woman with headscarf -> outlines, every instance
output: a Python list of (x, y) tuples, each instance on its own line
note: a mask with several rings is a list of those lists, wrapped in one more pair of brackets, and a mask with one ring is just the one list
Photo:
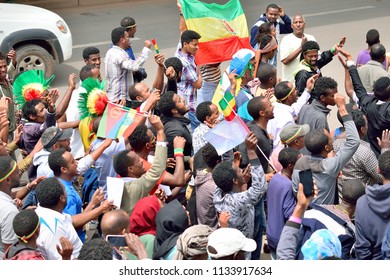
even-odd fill
[(151, 196), (142, 198), (136, 204), (132, 213), (130, 217), (130, 232), (135, 234), (140, 237), (141, 242), (144, 244), (149, 258), (152, 258), (155, 239), (156, 233), (156, 223), (155, 219), (157, 214), (163, 206), (162, 202), (158, 199), (156, 195)]
[(172, 259), (175, 254), (176, 250), (176, 243), (179, 236), (186, 230), (189, 225), (189, 217), (187, 212), (179, 201), (176, 199), (165, 205), (157, 214), (156, 217), (156, 237), (154, 245), (153, 259), (157, 260), (159, 259), (168, 260)]
[(188, 228), (181, 234), (177, 240), (176, 247), (177, 250), (173, 260), (204, 260), (208, 259), (207, 247), (208, 241), (208, 236), (213, 232), (212, 228), (206, 225), (195, 225)]
[[(254, 51), (260, 50), (262, 49), (261, 44), (262, 39), (265, 35), (269, 35), (273, 37), (275, 39), (276, 45), (278, 45), (276, 29), (272, 22), (265, 22), (259, 26), (258, 34), (256, 38), (257, 43), (254, 47)], [(277, 47), (273, 54), (266, 62), (275, 67), (277, 67)]]

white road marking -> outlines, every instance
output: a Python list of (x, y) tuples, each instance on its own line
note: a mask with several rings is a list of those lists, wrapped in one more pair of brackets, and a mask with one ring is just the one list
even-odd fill
[[(111, 41), (101, 41), (99, 42), (95, 42), (83, 44), (73, 45), (72, 49), (84, 48), (90, 46), (107, 45), (109, 45), (113, 42)], [(140, 40), (140, 38), (136, 37), (135, 37), (130, 40), (135, 41)]]
[(340, 13), (348, 12), (360, 10), (371, 9), (375, 8), (377, 7), (373, 6), (369, 5), (371, 6), (355, 7), (357, 8), (342, 9), (331, 11), (322, 12), (309, 14), (305, 14), (302, 16), (307, 17), (311, 17), (323, 15), (326, 15)]

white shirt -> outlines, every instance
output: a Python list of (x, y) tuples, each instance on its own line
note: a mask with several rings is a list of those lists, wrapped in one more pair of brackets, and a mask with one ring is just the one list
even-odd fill
[(68, 214), (63, 214), (53, 210), (39, 206), (35, 211), (40, 218), (40, 232), (39, 236), (37, 240), (37, 245), (40, 251), (44, 256), (46, 260), (61, 260), (62, 256), (57, 252), (56, 244), (60, 245), (59, 237), (65, 237), (73, 244), (74, 250), (73, 248), (72, 259), (73, 259), (78, 257), (80, 250), (83, 245), (72, 223), (72, 217)]
[(0, 190), (0, 259), (2, 259), (5, 251), (3, 244), (13, 244), (18, 240), (14, 232), (12, 223), (14, 218), (19, 212), (18, 208), (17, 208), (15, 203), (11, 197), (7, 194)]
[[(72, 95), (70, 100), (69, 105), (66, 111), (67, 120), (68, 122), (75, 121), (80, 119), (80, 116), (78, 106), (78, 102), (80, 97), (80, 93), (85, 92), (87, 91), (82, 87), (80, 86), (72, 92)], [(78, 159), (84, 156), (85, 153), (84, 148), (80, 134), (78, 128), (74, 128), (71, 136), (70, 141), (71, 152), (75, 159)]]
[(107, 84), (107, 96), (111, 102), (117, 101), (123, 98), (130, 100), (128, 93), (129, 87), (134, 83), (133, 76), (133, 71), (137, 71), (144, 64), (148, 57), (151, 50), (146, 47), (143, 48), (141, 53), (136, 60), (132, 60), (128, 55), (125, 50), (117, 46), (114, 46), (107, 51), (105, 61), (105, 69)]
[[(298, 38), (292, 33), (283, 37), (280, 44), (279, 48), (280, 52), (280, 59), (281, 61), (290, 55), (294, 51), (300, 47), (302, 42), (302, 38)], [(293, 73), (297, 68), (299, 64), (300, 60), (300, 53), (296, 58), (286, 65), (282, 62), (282, 81), (288, 81), (295, 84), (295, 81)], [(305, 34), (307, 41), (316, 41), (313, 35)]]
[[(33, 164), (34, 166), (38, 166), (37, 169), (37, 177), (44, 176), (48, 178), (50, 177), (54, 177), (54, 173), (53, 172), (50, 168), (48, 161), (48, 158), (50, 154), (51, 153), (43, 149), (34, 155), (33, 160)], [(95, 161), (94, 160), (90, 154), (86, 156), (81, 158), (78, 162), (77, 170), (80, 175), (84, 173), (93, 165)]]
[(272, 103), (274, 106), (274, 118), (268, 121), (267, 128), (267, 132), (275, 137), (274, 138), (273, 145), (274, 149), (279, 145), (281, 145), (280, 140), (280, 135), (279, 137), (280, 132), (286, 125), (291, 124), (295, 124), (294, 116), (297, 116), (300, 110), (304, 104), (306, 104), (310, 97), (310, 93), (305, 89), (301, 96), (299, 97), (297, 101), (290, 106), (277, 102)]

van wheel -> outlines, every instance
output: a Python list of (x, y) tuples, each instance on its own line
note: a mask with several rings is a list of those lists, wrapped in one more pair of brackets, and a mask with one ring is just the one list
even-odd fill
[(45, 74), (45, 78), (51, 76), (54, 72), (54, 61), (51, 55), (43, 48), (39, 46), (30, 44), (31, 45), (25, 45), (17, 49), (16, 48), (17, 56), (17, 68), (18, 72), (21, 72), (29, 70), (43, 70)]

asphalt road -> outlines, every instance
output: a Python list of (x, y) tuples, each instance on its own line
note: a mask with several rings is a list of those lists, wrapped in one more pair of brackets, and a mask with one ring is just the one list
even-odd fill
[[(55, 72), (56, 78), (52, 85), (59, 88), (64, 93), (68, 75), (73, 72), (78, 73), (84, 64), (81, 55), (83, 48), (90, 46), (95, 46), (99, 48), (103, 58), (110, 45), (110, 38), (111, 30), (119, 25), (119, 21), (127, 15), (135, 18), (137, 25), (136, 40), (133, 41), (133, 48), (137, 54), (142, 48), (144, 40), (155, 38), (161, 51), (167, 57), (173, 56), (179, 39), (179, 17), (175, 0), (141, 0), (128, 3), (122, 3), (107, 5), (101, 5), (53, 10), (65, 19), (69, 26), (73, 37), (73, 54), (71, 59), (62, 64), (57, 66)], [(360, 50), (366, 48), (365, 37), (366, 32), (372, 28), (378, 29), (381, 35), (381, 42), (390, 49), (390, 33), (386, 32), (390, 18), (388, 12), (390, 8), (390, 1), (382, 0), (349, 0), (337, 1), (333, 0), (321, 1), (293, 0), (295, 1), (278, 1), (277, 3), (282, 6), (290, 17), (298, 13), (304, 15), (306, 22), (305, 32), (315, 36), (322, 50), (329, 49), (343, 37), (347, 36), (347, 41), (344, 47), (355, 58)], [(241, 0), (249, 28), (255, 23), (259, 15), (264, 12), (265, 8), (271, 1)], [(344, 73), (337, 58), (322, 69), (323, 75), (332, 77), (339, 83), (339, 92), (344, 93)], [(146, 82), (151, 86), (155, 71), (155, 63), (150, 57), (145, 65), (148, 75)], [(334, 128), (339, 125), (336, 116), (336, 111), (332, 110), (329, 117), (330, 127)], [(206, 1), (207, 2), (225, 3), (227, 1), (216, 1)], [(277, 71), (280, 73), (280, 63)]]

